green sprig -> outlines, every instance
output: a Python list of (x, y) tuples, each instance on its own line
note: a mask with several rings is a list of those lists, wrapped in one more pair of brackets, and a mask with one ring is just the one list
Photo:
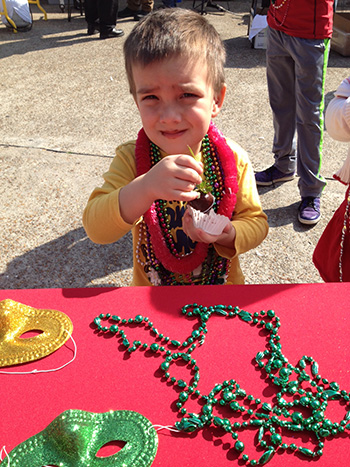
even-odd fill
[[(212, 187), (208, 182), (207, 180), (202, 180), (202, 182), (200, 184), (196, 185), (195, 191), (196, 191), (200, 192), (204, 194), (211, 193), (212, 191)], [(190, 154), (194, 159), (195, 157), (195, 156), (190, 146), (187, 146), (189, 150)]]

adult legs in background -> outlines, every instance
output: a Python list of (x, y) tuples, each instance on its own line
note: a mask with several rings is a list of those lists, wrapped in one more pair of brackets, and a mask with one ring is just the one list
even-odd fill
[(118, 6), (118, 0), (85, 0), (85, 17), (88, 24), (88, 34), (93, 34), (93, 27), (98, 21), (100, 32), (100, 38), (119, 37), (125, 33), (120, 29), (115, 28), (117, 20)]
[[(305, 197), (310, 196), (319, 198), (326, 183), (320, 173), (322, 158), (323, 130), (324, 90), (325, 73), (328, 59), (328, 48), (324, 40), (313, 40), (296, 38), (270, 28), (269, 33), (269, 45), (267, 51), (267, 78), (270, 104), (273, 114), (274, 132), (273, 152), (275, 157), (275, 165), (282, 173), (294, 172), (297, 164), (297, 171), (300, 178), (299, 182), (300, 196)], [(297, 134), (297, 152), (295, 145), (295, 129)]]
[(95, 30), (99, 29), (98, 20), (99, 22), (98, 3), (98, 2), (94, 0), (85, 0), (85, 17), (88, 27), (88, 34), (90, 35), (94, 34)]
[[(327, 66), (329, 49), (329, 40), (314, 40), (297, 38), (276, 30), (269, 28), (269, 32), (267, 52), (267, 80), (270, 104), (273, 115), (274, 133), (273, 150), (275, 161), (272, 167), (256, 174), (257, 185), (270, 185), (278, 181), (286, 181), (291, 179), (297, 167), (299, 177), (299, 189), (302, 200), (299, 210), (298, 220), (306, 224), (315, 224), (320, 218), (320, 197), (326, 183), (320, 172), (322, 157), (323, 133), (324, 91), (325, 74)], [(297, 133), (297, 152), (295, 135)]]
[(292, 38), (291, 44), (295, 46), (291, 52), (295, 54), (296, 84), (296, 101), (297, 131), (298, 138), (297, 147), (297, 170), (300, 177), (299, 186), (301, 197), (320, 197), (327, 181), (320, 174), (321, 169), (324, 129), (324, 88), (329, 49), (329, 39), (315, 40)]
[(272, 150), (275, 158), (274, 164), (269, 168), (255, 174), (257, 185), (267, 186), (271, 185), (275, 182), (285, 182), (293, 179), (296, 169), (296, 138), (295, 138), (296, 126), (295, 72), (293, 59), (285, 48), (283, 35), (278, 31), (268, 28), (268, 44), (266, 57), (267, 63), (266, 69), (269, 98), (271, 110), (273, 115), (274, 135), (273, 146)]
[(293, 59), (288, 51), (285, 47), (284, 34), (278, 31), (269, 28), (269, 33), (267, 54), (266, 58), (267, 64), (266, 68), (269, 99), (270, 104), (273, 115), (274, 137), (272, 150), (274, 154), (275, 161), (274, 166), (281, 172), (285, 174), (295, 172), (296, 168), (296, 141), (295, 137), (296, 123), (295, 70), (295, 64)]

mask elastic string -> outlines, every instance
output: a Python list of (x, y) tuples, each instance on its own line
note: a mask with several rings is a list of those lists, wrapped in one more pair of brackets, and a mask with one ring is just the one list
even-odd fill
[(6, 448), (7, 447), (3, 446), (0, 451), (0, 461), (2, 462), (3, 458), (2, 460), (2, 454), (4, 453), (7, 458), (7, 467), (10, 467), (10, 458), (6, 450)]
[(65, 331), (69, 336), (73, 343), (74, 347), (74, 354), (72, 359), (68, 362), (57, 368), (52, 369), (42, 370), (35, 369), (31, 371), (26, 372), (12, 371), (11, 372), (7, 371), (0, 371), (1, 374), (6, 374), (23, 375), (27, 374), (46, 373), (58, 371), (62, 369), (74, 361), (76, 357), (77, 353), (77, 347), (75, 342), (70, 332), (66, 330)]
[(174, 432), (179, 432), (181, 431), (172, 426), (154, 425), (152, 425), (152, 426), (148, 428), (147, 432), (149, 435), (150, 429), (154, 428), (157, 431), (161, 431), (159, 430), (165, 429)]

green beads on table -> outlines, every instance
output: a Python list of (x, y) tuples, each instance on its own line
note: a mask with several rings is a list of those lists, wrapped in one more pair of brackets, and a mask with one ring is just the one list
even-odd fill
[(187, 383), (184, 381), (180, 379), (177, 383), (179, 387), (184, 388), (187, 386)]
[(253, 318), (252, 317), (251, 313), (241, 310), (238, 314), (239, 318), (241, 318), (243, 321), (248, 322), (252, 321)]
[(282, 379), (288, 379), (291, 373), (291, 370), (288, 369), (284, 367), (280, 369), (279, 374)]
[(292, 421), (296, 424), (301, 424), (304, 419), (303, 415), (301, 415), (303, 414), (299, 412), (295, 412), (291, 415)]
[(150, 350), (153, 352), (157, 352), (159, 349), (159, 345), (156, 343), (154, 343), (150, 345)]
[(236, 443), (234, 445), (235, 450), (239, 452), (243, 452), (245, 447), (244, 443), (240, 441), (236, 441)]
[(273, 434), (271, 437), (271, 442), (275, 445), (280, 445), (282, 442), (282, 436), (278, 434)]
[(267, 412), (271, 412), (272, 410), (272, 408), (270, 404), (268, 403), (263, 403), (262, 405), (262, 409)]
[(263, 465), (267, 463), (271, 459), (275, 452), (274, 449), (270, 449), (266, 451), (265, 452), (259, 459), (258, 462), (259, 465)]
[(179, 400), (183, 403), (187, 401), (188, 397), (188, 393), (184, 391), (180, 393), (179, 396)]
[(314, 452), (309, 449), (301, 447), (299, 447), (298, 451), (305, 455), (309, 457), (313, 457), (314, 456)]
[(230, 408), (234, 411), (238, 411), (240, 408), (240, 406), (238, 402), (236, 401), (235, 401), (230, 404)]
[[(269, 462), (277, 451), (290, 452), (296, 451), (309, 458), (317, 458), (323, 454), (324, 440), (350, 431), (350, 393), (341, 389), (336, 381), (331, 382), (321, 376), (318, 363), (310, 356), (303, 355), (296, 366), (292, 365), (282, 353), (282, 347), (278, 333), (281, 326), (280, 318), (271, 310), (252, 313), (229, 305), (202, 306), (196, 303), (186, 305), (181, 309), (184, 316), (198, 319), (198, 323), (184, 340), (174, 339), (161, 333), (149, 318), (140, 314), (127, 319), (108, 313), (97, 316), (93, 322), (101, 333), (112, 332), (130, 355), (139, 349), (144, 351), (148, 349), (154, 354), (163, 358), (160, 368), (163, 373), (163, 380), (174, 386), (179, 393), (175, 404), (182, 418), (174, 424), (177, 430), (191, 433), (205, 427), (214, 426), (218, 429), (230, 434), (234, 443), (233, 447), (239, 454), (246, 450), (244, 443), (239, 439), (239, 432), (248, 429), (257, 429), (257, 443), (264, 450), (259, 459), (251, 459), (245, 452), (240, 459), (249, 466), (263, 465)], [(267, 336), (266, 348), (257, 352), (255, 359), (256, 365), (277, 389), (276, 400), (273, 404), (250, 395), (233, 379), (227, 379), (220, 383), (215, 384), (208, 394), (202, 394), (199, 388), (200, 378), (200, 370), (196, 360), (192, 354), (203, 346), (208, 332), (207, 324), (213, 313), (217, 318), (228, 320), (238, 318), (248, 324), (262, 329)], [(317, 445), (314, 451), (306, 447), (283, 442), (283, 429), (300, 433), (305, 432), (314, 433), (317, 439)], [(324, 417), (329, 401), (339, 401), (346, 406), (345, 417), (339, 422), (334, 422)], [(139, 340), (130, 341), (122, 326), (143, 327), (154, 340), (150, 344)], [(191, 375), (190, 383), (171, 375), (170, 367), (177, 360), (182, 360)], [(197, 399), (200, 404), (200, 414), (188, 413), (186, 406), (189, 400)], [(232, 411), (234, 416), (233, 420), (219, 416), (221, 407)], [(106, 327), (102, 322), (107, 320), (117, 323)], [(244, 414), (243, 420), (237, 417)]]
[(160, 368), (164, 371), (167, 371), (168, 370), (170, 366), (169, 362), (163, 362), (160, 367), (162, 367)]

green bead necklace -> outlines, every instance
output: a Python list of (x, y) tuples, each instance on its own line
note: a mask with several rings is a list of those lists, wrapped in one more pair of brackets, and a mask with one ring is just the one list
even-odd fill
[[(219, 427), (231, 435), (234, 442), (234, 448), (245, 464), (253, 466), (266, 464), (277, 451), (290, 452), (297, 452), (307, 457), (316, 459), (322, 455), (326, 440), (350, 431), (350, 393), (339, 388), (339, 384), (320, 377), (318, 363), (310, 356), (303, 356), (296, 366), (291, 365), (283, 354), (278, 332), (281, 325), (280, 320), (273, 310), (251, 313), (229, 305), (202, 306), (195, 303), (186, 305), (181, 310), (186, 317), (195, 317), (199, 320), (196, 329), (182, 342), (160, 333), (149, 318), (140, 315), (127, 319), (111, 314), (100, 314), (93, 322), (102, 333), (109, 332), (114, 334), (121, 340), (126, 352), (130, 354), (137, 350), (149, 350), (164, 357), (160, 367), (167, 382), (180, 389), (176, 404), (181, 420), (175, 423), (176, 430), (187, 432), (193, 432), (211, 426)], [(267, 331), (267, 342), (266, 349), (258, 352), (255, 358), (256, 365), (279, 390), (275, 403), (264, 402), (245, 391), (234, 379), (226, 380), (215, 385), (209, 394), (204, 395), (199, 391), (200, 369), (192, 355), (196, 348), (203, 345), (208, 331), (207, 322), (213, 314), (228, 320), (237, 318), (251, 325)], [(239, 438), (239, 432), (256, 428), (258, 444), (264, 451), (258, 459), (252, 459), (245, 452), (245, 445)], [(306, 432), (313, 434), (317, 440), (315, 451), (294, 443), (288, 444), (283, 441), (283, 434), (285, 430), (301, 433)], [(143, 326), (157, 341), (150, 344), (129, 340), (122, 326)], [(346, 405), (346, 414), (340, 422), (333, 422), (324, 416), (330, 400), (336, 400)], [(193, 374), (192, 383), (188, 384), (182, 379), (177, 379), (170, 374), (171, 366), (177, 360), (183, 360)], [(214, 409), (221, 406), (230, 409), (233, 415), (245, 414), (245, 421), (240, 422), (214, 415)], [(200, 413), (188, 413), (185, 404), (190, 397), (198, 399), (202, 403)], [(115, 322), (109, 326), (103, 325), (103, 321)], [(288, 396), (291, 401), (287, 402), (284, 396)], [(306, 384), (310, 386), (306, 389), (302, 388)], [(307, 409), (309, 416), (304, 416)]]

